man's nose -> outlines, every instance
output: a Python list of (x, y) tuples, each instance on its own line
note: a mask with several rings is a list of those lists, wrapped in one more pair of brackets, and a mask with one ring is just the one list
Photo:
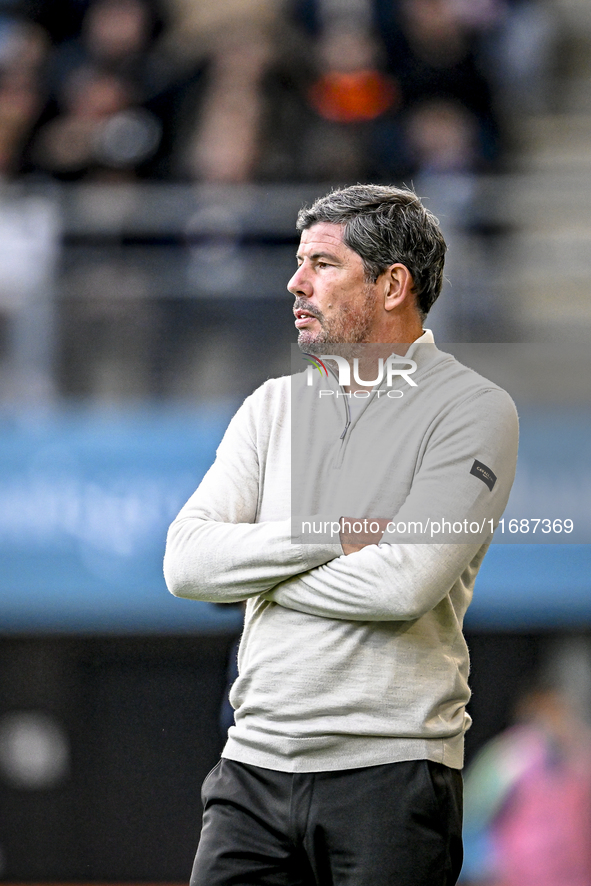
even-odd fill
[(304, 265), (300, 265), (287, 284), (288, 291), (297, 296), (310, 297), (312, 293), (311, 286)]

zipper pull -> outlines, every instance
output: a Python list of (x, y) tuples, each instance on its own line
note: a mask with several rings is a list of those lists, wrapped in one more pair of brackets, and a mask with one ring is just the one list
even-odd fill
[(349, 428), (351, 423), (351, 419), (348, 419), (344, 429), (341, 435), (340, 436), (340, 440), (343, 440)]

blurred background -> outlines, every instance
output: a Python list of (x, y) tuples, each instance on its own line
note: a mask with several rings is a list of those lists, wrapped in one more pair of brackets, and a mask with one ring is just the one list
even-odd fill
[[(521, 409), (523, 442), (516, 490), (508, 516), (590, 519), (591, 365), (591, 4), (583, 0), (17, 0), (0, 0), (0, 880), (187, 882), (199, 832), (199, 787), (224, 743), (226, 678), (241, 625), (241, 610), (172, 599), (160, 571), (167, 526), (208, 468), (227, 421), (243, 397), (268, 377), (288, 372), (294, 329), (286, 283), (295, 266), (297, 209), (334, 186), (366, 181), (412, 185), (439, 218), (450, 247), (445, 290), (428, 321), (439, 342), (482, 343), (492, 377), (507, 385)], [(478, 581), (466, 628), (473, 664), (472, 728), (467, 739), (466, 883), (503, 886), (591, 886), (591, 533), (570, 544), (530, 545), (521, 533), (492, 546)]]

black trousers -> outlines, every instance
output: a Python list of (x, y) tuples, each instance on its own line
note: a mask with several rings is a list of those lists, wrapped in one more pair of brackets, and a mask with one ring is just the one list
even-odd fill
[(423, 759), (357, 769), (294, 774), (265, 769), (222, 759), (203, 784), (204, 819), (202, 832), (191, 879), (191, 886), (454, 886), (462, 865), (462, 778), (459, 771)]

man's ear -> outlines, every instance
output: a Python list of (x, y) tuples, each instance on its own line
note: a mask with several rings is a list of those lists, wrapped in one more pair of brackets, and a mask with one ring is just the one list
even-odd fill
[(411, 299), (414, 305), (415, 298), (414, 291), (414, 282), (411, 274), (407, 267), (400, 263), (395, 263), (385, 270), (382, 275), (383, 285), (384, 305), (385, 311), (390, 311), (408, 304)]

